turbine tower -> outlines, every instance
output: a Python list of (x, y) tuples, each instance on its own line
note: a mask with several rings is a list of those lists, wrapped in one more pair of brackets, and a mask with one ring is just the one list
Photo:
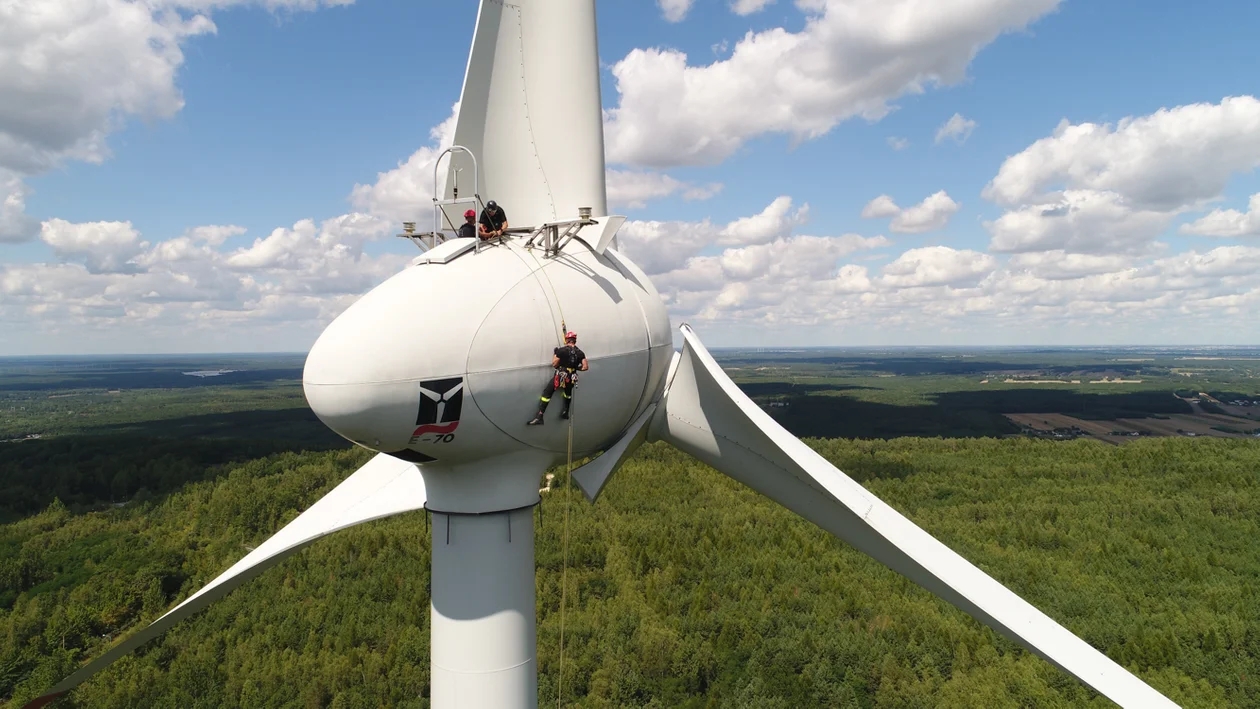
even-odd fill
[[(645, 441), (666, 441), (799, 514), (985, 623), (1125, 707), (1172, 707), (1173, 703), (913, 524), (774, 422), (725, 375), (690, 327), (682, 325), (683, 350), (674, 353), (669, 316), (648, 276), (615, 248), (615, 235), (625, 217), (607, 215), (594, 0), (481, 0), (447, 169), (473, 177), (473, 196), (457, 196), (452, 178), (434, 204), (436, 229), (426, 237), (431, 248), (347, 309), (322, 334), (307, 357), (302, 383), (311, 409), (336, 433), (379, 454), (234, 566), (149, 626), (122, 641), (27, 706), (40, 706), (317, 539), (355, 524), (424, 508), (431, 514), (431, 694), (433, 707), (536, 708), (537, 683), (533, 506), (538, 505), (540, 475), (568, 457), (598, 456), (573, 474), (592, 503), (621, 464)], [(527, 426), (565, 326), (579, 330), (592, 367), (583, 374), (572, 425)], [(483, 198), (501, 202), (525, 233), (489, 242), (440, 236), (466, 202), (481, 205)]]

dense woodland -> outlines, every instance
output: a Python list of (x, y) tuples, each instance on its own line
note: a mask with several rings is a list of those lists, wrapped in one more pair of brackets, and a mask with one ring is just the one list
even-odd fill
[[(1113, 705), (1058, 670), (803, 520), (669, 447), (647, 445), (618, 473), (596, 506), (565, 486), (546, 494), (537, 538), (540, 705), (557, 700), (562, 511), (571, 502), (563, 705), (589, 707), (1065, 707)], [(1260, 547), (1255, 542), (1260, 511), (1260, 446), (1250, 440), (1154, 439), (1116, 447), (1092, 441), (900, 439), (891, 441), (811, 440), (820, 453), (965, 557), (1185, 707), (1260, 706)], [(60, 707), (422, 707), (428, 705), (428, 538), (425, 515), (415, 513), (335, 534), (270, 570), (72, 693)], [(363, 451), (281, 452), (250, 460), (205, 458), (190, 442), (190, 457), (164, 456), (193, 482), (165, 486), (162, 469), (136, 473), (158, 481), (139, 501), (93, 511), (52, 499), (38, 513), (0, 527), (0, 700), (19, 707), (115, 640), (188, 596), (307, 507), (369, 457)]]

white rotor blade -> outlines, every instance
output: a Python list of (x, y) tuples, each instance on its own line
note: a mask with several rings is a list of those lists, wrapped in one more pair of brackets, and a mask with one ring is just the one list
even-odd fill
[(724, 373), (688, 325), (682, 325), (685, 347), (650, 428), (649, 440), (665, 440), (814, 523), (1017, 642), (1123, 707), (1176, 707), (1174, 703), (989, 576), (870, 493), (782, 427), (750, 400)]
[(54, 687), (46, 694), (28, 703), (24, 708), (40, 707), (78, 685), (109, 665), (169, 629), (173, 625), (226, 595), (235, 588), (326, 535), (366, 522), (422, 508), (427, 500), (422, 476), (414, 464), (383, 454), (378, 454), (282, 529), (196, 593), (140, 631), (128, 637)]

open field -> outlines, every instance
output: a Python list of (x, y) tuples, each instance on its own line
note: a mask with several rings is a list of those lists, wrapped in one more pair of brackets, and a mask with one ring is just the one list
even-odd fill
[[(1107, 443), (1118, 444), (1135, 440), (1139, 436), (1112, 435), (1112, 432), (1137, 433), (1141, 436), (1197, 436), (1227, 438), (1253, 438), (1250, 434), (1221, 431), (1219, 427), (1251, 429), (1250, 423), (1226, 416), (1207, 414), (1173, 414), (1166, 416), (1135, 419), (1120, 418), (1113, 421), (1090, 421), (1062, 414), (1046, 413), (1028, 414), (1008, 414), (1007, 418), (1019, 425), (1047, 433), (1075, 429), (1082, 431), (1084, 435)], [(1073, 438), (1072, 434), (1064, 434), (1061, 438)]]

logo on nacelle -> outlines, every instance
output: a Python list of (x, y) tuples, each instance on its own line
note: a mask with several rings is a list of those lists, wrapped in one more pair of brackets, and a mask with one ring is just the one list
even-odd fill
[(416, 422), (417, 426), (408, 444), (427, 443), (444, 443), (453, 441), (460, 419), (464, 388), (463, 378), (458, 377), (420, 382), (419, 406)]

